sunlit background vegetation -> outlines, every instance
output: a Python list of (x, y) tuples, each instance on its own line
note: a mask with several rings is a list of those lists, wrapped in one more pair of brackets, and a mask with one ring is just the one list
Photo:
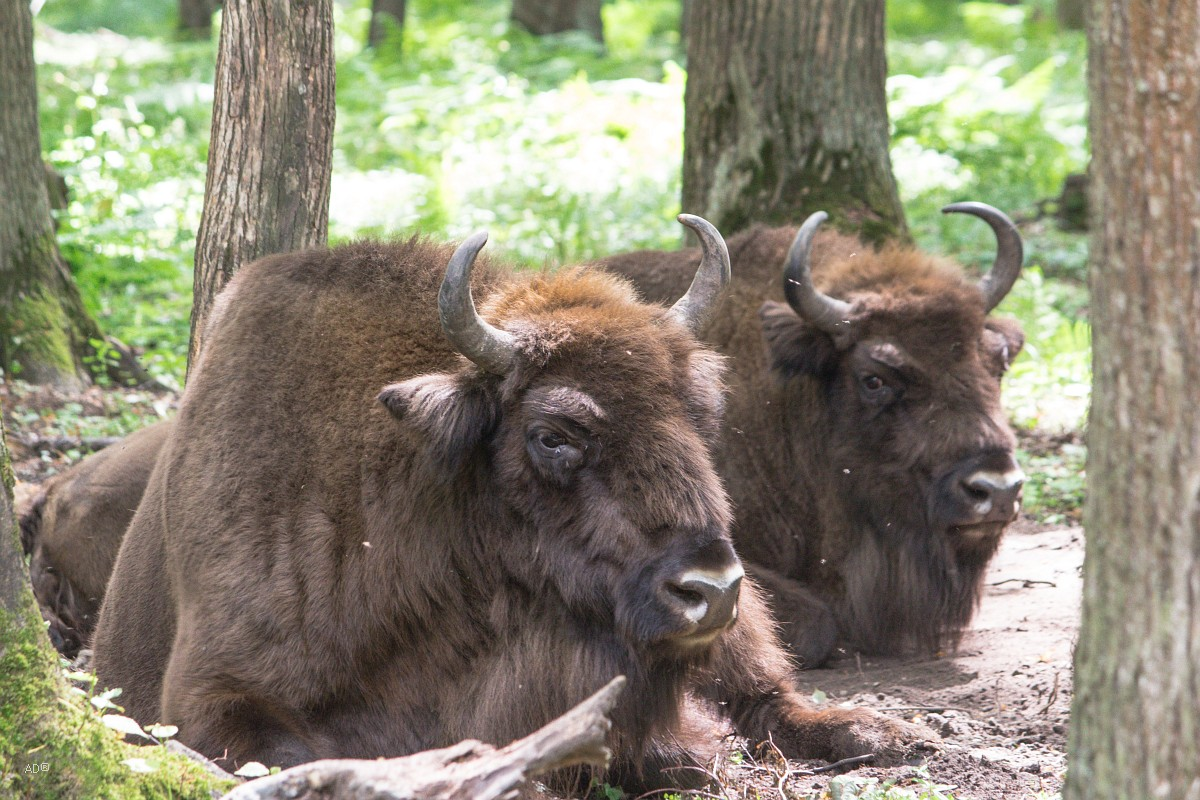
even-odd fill
[[(405, 29), (375, 53), (364, 49), (368, 1), (337, 2), (337, 120), (331, 212), (331, 238), (423, 232), (448, 239), (488, 227), (495, 249), (530, 265), (557, 264), (630, 249), (677, 247), (685, 60), (679, 41), (679, 0), (612, 0), (604, 6), (605, 48), (581, 34), (536, 38), (508, 25), (509, 0), (410, 1)], [(938, 213), (945, 203), (972, 198), (1004, 208), (1020, 221), (1027, 241), (1027, 272), (998, 312), (1019, 317), (1029, 342), (1006, 382), (1006, 403), (1017, 427), (1056, 432), (1081, 428), (1088, 398), (1090, 360), (1085, 287), (1086, 237), (1060, 232), (1044, 213), (1068, 174), (1086, 169), (1085, 36), (1056, 29), (1052, 0), (1028, 0), (1019, 6), (955, 0), (897, 0), (888, 3), (889, 108), (893, 133), (893, 164), (913, 235), (921, 246), (984, 269), (995, 251), (991, 233), (977, 221)], [(169, 384), (180, 384), (185, 366), (193, 250), (202, 205), (216, 43), (174, 40), (176, 0), (48, 0), (38, 9), (36, 43), (44, 152), (69, 183), (72, 202), (58, 217), (60, 242), (88, 303), (107, 332), (143, 350), (149, 370)], [(1079, 500), (1081, 448), (1038, 467), (1026, 499), (1043, 497), (1047, 512)]]

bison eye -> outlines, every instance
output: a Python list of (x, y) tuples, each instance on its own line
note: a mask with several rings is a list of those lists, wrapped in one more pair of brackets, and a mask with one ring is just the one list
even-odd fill
[(576, 468), (583, 464), (586, 445), (578, 444), (559, 431), (546, 427), (536, 426), (527, 433), (527, 448), (533, 464), (543, 476), (561, 485), (567, 485)]
[(864, 399), (871, 404), (881, 406), (891, 403), (897, 396), (897, 392), (882, 378), (878, 375), (873, 373), (864, 373), (859, 378), (859, 384)]
[(537, 439), (539, 445), (544, 449), (548, 451), (555, 451), (562, 446), (567, 444), (566, 438), (552, 431), (543, 431), (538, 434)]

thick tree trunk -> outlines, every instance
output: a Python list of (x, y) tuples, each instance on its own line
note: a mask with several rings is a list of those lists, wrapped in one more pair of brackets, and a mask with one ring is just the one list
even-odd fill
[(35, 383), (45, 383), (73, 389), (91, 381), (92, 368), (115, 378), (146, 378), (132, 362), (111, 364), (98, 356), (94, 342), (104, 342), (100, 329), (84, 307), (72, 277), (58, 250), (50, 208), (46, 169), (41, 159), (31, 16), (27, 0), (0, 0), (0, 367), (7, 373)]
[(406, 13), (406, 0), (373, 0), (371, 16), (368, 32), (368, 45), (373, 48), (379, 46), (387, 37), (389, 29), (393, 28), (399, 31), (403, 29)]
[(587, 33), (598, 42), (603, 42), (603, 26), (601, 14), (601, 0), (513, 0), (511, 18), (537, 36), (574, 30), (580, 30)]
[(820, 209), (871, 240), (907, 233), (890, 162), (885, 87), (884, 0), (800, 0), (793, 2), (693, 0), (688, 23), (688, 77), (685, 95), (685, 133), (682, 211), (705, 216), (727, 236), (753, 222), (780, 223), (795, 222)]
[[(119, 797), (142, 798), (174, 797), (207, 800), (216, 792), (228, 791), (234, 783), (212, 776), (194, 762), (163, 752), (161, 748), (136, 748), (122, 744), (111, 729), (103, 725), (81, 696), (71, 693), (65, 683), (29, 587), (29, 576), (19, 546), (12, 511), (12, 476), (3, 428), (0, 422), (0, 644), (0, 684), (3, 688), (3, 700), (0, 704), (0, 795), (7, 797), (68, 798)], [(147, 773), (134, 772), (124, 761), (134, 757), (153, 762), (154, 770)]]
[(1066, 798), (1200, 798), (1200, 406), (1196, 402), (1200, 376), (1200, 147), (1200, 11), (1196, 4), (1151, 0), (1093, 0), (1089, 22), (1090, 133), (1092, 142), (1090, 279), (1092, 299), (1094, 385), (1088, 431), (1087, 549), (1081, 633), (1075, 656), (1075, 684)]
[(212, 16), (220, 5), (219, 0), (179, 0), (179, 27), (185, 34), (199, 38), (208, 38), (211, 34)]
[(265, 255), (323, 245), (327, 239), (334, 119), (334, 60), (332, 26), (332, 0), (309, 0), (305, 2), (230, 0), (224, 3), (215, 86), (215, 99), (204, 208), (197, 242), (189, 367), (194, 364), (214, 297), (239, 267)]

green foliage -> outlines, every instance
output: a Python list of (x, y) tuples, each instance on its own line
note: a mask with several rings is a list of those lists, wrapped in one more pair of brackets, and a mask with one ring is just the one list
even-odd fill
[(1034, 455), (1023, 452), (1018, 452), (1018, 460), (1027, 474), (1022, 503), (1022, 511), (1042, 523), (1059, 525), (1071, 522), (1080, 523), (1086, 488), (1086, 450), (1080, 445), (1067, 444), (1054, 454)]

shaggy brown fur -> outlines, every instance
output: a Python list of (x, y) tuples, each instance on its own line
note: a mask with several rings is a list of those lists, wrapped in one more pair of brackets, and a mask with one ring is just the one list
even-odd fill
[[(968, 469), (1015, 470), (1013, 437), (1000, 406), (1000, 378), (1024, 342), (1015, 321), (985, 317), (981, 291), (956, 267), (900, 246), (879, 251), (828, 230), (819, 233), (813, 252), (813, 281), (822, 292), (853, 304), (852, 335), (840, 343), (801, 320), (783, 299), (782, 270), (796, 228), (754, 228), (729, 240), (733, 279), (724, 308), (701, 337), (731, 359), (730, 397), (717, 461), (736, 509), (735, 542), (750, 571), (769, 594), (788, 641), (805, 666), (820, 666), (838, 642), (872, 653), (892, 653), (916, 647), (930, 651), (956, 643), (977, 608), (985, 566), (994, 554), (1007, 520), (965, 527), (956, 524), (955, 476)], [(695, 249), (671, 253), (638, 252), (604, 259), (603, 266), (632, 280), (649, 300), (662, 301), (685, 288), (699, 258)], [(862, 382), (868, 375), (881, 378), (883, 398), (868, 392)]]
[(517, 338), (517, 363), (505, 376), (490, 375), (454, 353), (439, 327), (436, 296), (450, 249), (416, 240), (403, 244), (363, 244), (269, 258), (243, 268), (226, 289), (222, 322), (211, 335), (119, 554), (95, 638), (95, 662), (102, 685), (125, 687), (121, 702), (135, 719), (178, 724), (182, 740), (210, 756), (288, 765), (315, 758), (395, 756), (472, 737), (502, 743), (551, 720), (619, 673), (629, 676), (629, 688), (614, 716), (615, 782), (656, 786), (688, 779), (660, 769), (705, 758), (715, 738), (683, 717), (689, 694), (728, 715), (743, 735), (773, 739), (791, 754), (835, 758), (871, 751), (896, 755), (928, 731), (863, 710), (812, 710), (791, 684), (791, 667), (755, 586), (742, 584), (738, 621), (711, 641), (691, 639), (668, 590), (681, 571), (737, 568), (729, 540), (730, 508), (709, 456), (719, 428), (721, 362), (659, 306), (641, 304), (625, 282), (595, 270), (519, 279), (482, 263), (473, 282), (483, 315)]
[(142, 496), (156, 457), (170, 429), (170, 423), (165, 421), (150, 426), (93, 455), (47, 482), (20, 516), (22, 546), (31, 557), (30, 570), (33, 590), (49, 626), (50, 637), (58, 650), (72, 659), (89, 641), (120, 544), (125, 531)]

